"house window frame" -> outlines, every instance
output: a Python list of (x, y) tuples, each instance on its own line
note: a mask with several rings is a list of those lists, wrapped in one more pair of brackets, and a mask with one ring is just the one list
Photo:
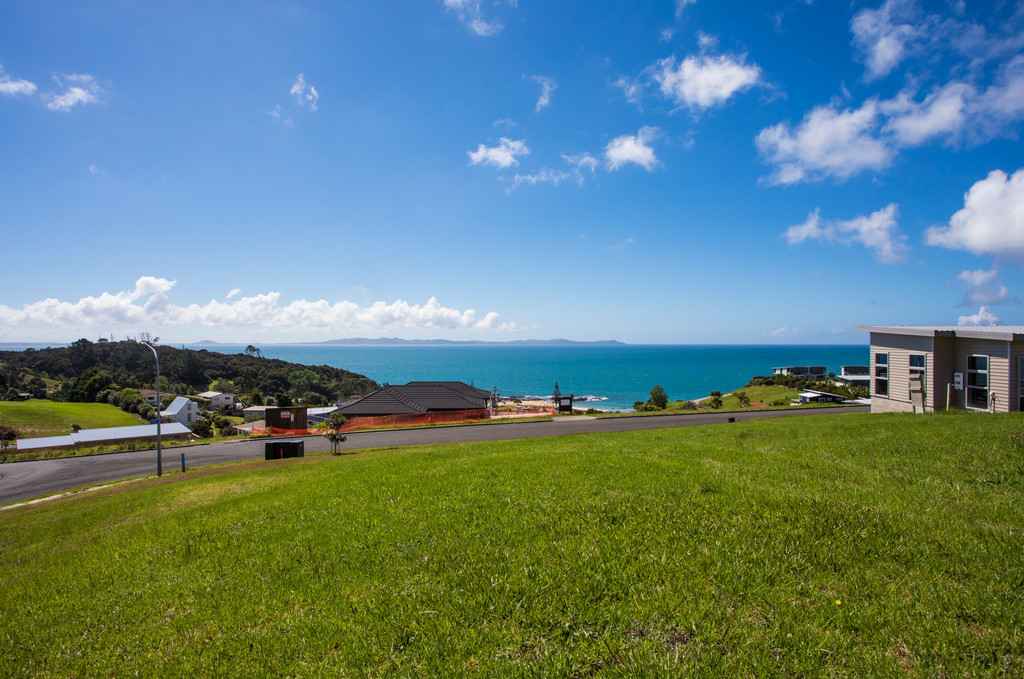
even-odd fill
[(887, 352), (875, 352), (873, 358), (873, 390), (872, 395), (876, 396), (889, 397), (889, 375), (888, 371), (890, 354)]
[[(991, 394), (990, 372), (991, 366), (991, 356), (982, 354), (968, 354), (966, 364), (965, 386), (966, 394), (966, 407), (969, 409), (983, 411), (989, 409)], [(984, 393), (984, 406), (975, 405), (976, 398), (973, 394)], [(984, 359), (984, 368), (977, 368), (977, 359)], [(983, 381), (983, 385), (971, 383)], [(973, 359), (975, 367), (971, 367)]]
[[(921, 374), (921, 379), (922, 389), (925, 389), (926, 382), (927, 360), (927, 354), (908, 354), (908, 398), (910, 389), (910, 377), (916, 374)], [(920, 365), (915, 365), (915, 359), (920, 359)]]
[(1022, 355), (1018, 357), (1018, 370), (1017, 374), (1018, 380), (1018, 411), (1024, 411), (1024, 355)]

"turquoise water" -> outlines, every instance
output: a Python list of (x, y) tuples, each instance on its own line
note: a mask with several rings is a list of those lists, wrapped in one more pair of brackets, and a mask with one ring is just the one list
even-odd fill
[[(840, 365), (866, 365), (870, 359), (868, 345), (629, 345), (607, 346), (514, 346), (503, 345), (433, 346), (373, 346), (269, 345), (260, 347), (264, 356), (309, 365), (328, 365), (363, 374), (380, 383), (402, 384), (414, 380), (459, 380), (489, 390), (496, 387), (502, 396), (549, 396), (557, 380), (561, 393), (602, 399), (592, 405), (599, 408), (631, 408), (634, 401), (647, 399), (652, 386), (661, 385), (672, 400), (701, 398), (713, 390), (731, 391), (746, 384), (755, 375), (770, 375), (773, 367), (795, 365), (827, 366), (830, 372), (840, 373)], [(225, 353), (241, 353), (244, 345), (190, 346)]]

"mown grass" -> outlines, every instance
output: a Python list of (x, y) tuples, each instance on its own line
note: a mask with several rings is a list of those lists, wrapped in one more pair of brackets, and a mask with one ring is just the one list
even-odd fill
[(27, 401), (17, 402), (0, 402), (0, 411), (3, 415), (5, 424), (18, 432), (19, 438), (30, 438), (71, 434), (73, 424), (77, 424), (84, 429), (136, 425), (145, 423), (139, 417), (125, 412), (109, 404), (57, 402), (39, 399), (32, 399)]
[(7, 676), (559, 676), (879, 676), (1024, 676), (1024, 538), (1024, 417), (953, 412), (932, 416), (862, 415), (767, 420), (725, 426), (390, 450), (279, 462), (145, 481), (4, 512), (0, 532), (0, 611), (0, 674)]

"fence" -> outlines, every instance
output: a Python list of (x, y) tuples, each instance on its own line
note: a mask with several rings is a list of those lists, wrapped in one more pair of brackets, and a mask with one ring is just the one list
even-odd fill
[[(491, 411), (486, 409), (436, 412), (414, 414), (379, 416), (363, 416), (349, 418), (338, 431), (348, 432), (360, 429), (386, 428), (479, 421), (491, 419)], [(286, 429), (275, 427), (253, 427), (253, 435), (292, 436), (323, 434), (325, 429)]]

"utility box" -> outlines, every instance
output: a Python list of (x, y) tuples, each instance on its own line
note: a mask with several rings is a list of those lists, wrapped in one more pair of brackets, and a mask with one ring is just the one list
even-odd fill
[(265, 460), (289, 458), (304, 457), (304, 441), (299, 439), (293, 440), (276, 440), (265, 442)]

